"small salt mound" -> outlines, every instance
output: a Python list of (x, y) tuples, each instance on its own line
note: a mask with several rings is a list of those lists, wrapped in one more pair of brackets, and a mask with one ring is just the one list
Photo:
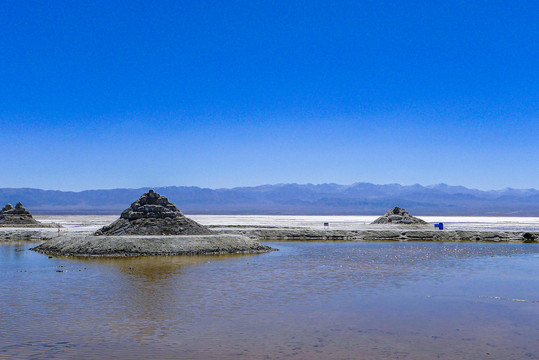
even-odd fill
[(209, 235), (214, 233), (210, 229), (184, 216), (179, 209), (164, 196), (162, 196), (150, 189), (149, 192), (144, 194), (128, 208), (122, 212), (120, 218), (111, 224), (102, 228), (95, 233), (96, 236), (107, 235)]
[(0, 225), (42, 225), (41, 223), (34, 219), (32, 215), (29, 211), (25, 209), (25, 208), (20, 201), (14, 208), (11, 204), (7, 204), (0, 213)]
[(418, 218), (410, 215), (405, 209), (396, 206), (392, 209), (387, 211), (385, 215), (378, 218), (371, 224), (387, 224), (391, 223), (398, 224), (428, 224), (423, 220)]

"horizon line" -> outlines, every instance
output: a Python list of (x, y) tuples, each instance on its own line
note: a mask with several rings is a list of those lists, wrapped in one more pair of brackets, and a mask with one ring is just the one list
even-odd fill
[(296, 185), (305, 186), (310, 185), (314, 186), (331, 185), (346, 187), (350, 187), (362, 184), (380, 186), (396, 186), (407, 187), (420, 186), (424, 188), (432, 188), (441, 186), (452, 187), (462, 187), (468, 190), (472, 190), (484, 192), (498, 192), (512, 190), (516, 190), (539, 191), (538, 189), (532, 187), (526, 188), (519, 188), (507, 187), (499, 189), (488, 189), (486, 190), (470, 187), (463, 185), (452, 185), (445, 183), (441, 183), (425, 185), (418, 183), (410, 184), (390, 183), (378, 184), (370, 182), (355, 182), (351, 184), (341, 184), (332, 182), (313, 184), (315, 183), (297, 183), (293, 182), (287, 183), (281, 183), (253, 185), (249, 185), (228, 187), (219, 187), (213, 188), (194, 185), (162, 185), (151, 186), (129, 187), (102, 188), (96, 189), (70, 190), (52, 189), (46, 189), (34, 187), (0, 187), (0, 190), (25, 190), (29, 189), (34, 190), (51, 191), (68, 192), (79, 193), (89, 191), (101, 191), (124, 190), (133, 190), (162, 188), (183, 187), (187, 188), (191, 187), (210, 190), (229, 190), (245, 188), (255, 188), (267, 186), (273, 186)]

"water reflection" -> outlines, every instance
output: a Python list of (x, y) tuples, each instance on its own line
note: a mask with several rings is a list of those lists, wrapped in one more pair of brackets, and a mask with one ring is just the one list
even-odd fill
[[(171, 324), (179, 322), (177, 316), (181, 316), (181, 322), (193, 322), (193, 316), (200, 316), (199, 311), (185, 312), (186, 308), (192, 306), (182, 301), (190, 301), (199, 294), (190, 282), (186, 281), (182, 274), (189, 266), (212, 263), (257, 256), (257, 254), (232, 254), (229, 255), (158, 256), (122, 257), (57, 257), (62, 260), (79, 263), (83, 266), (97, 268), (106, 267), (113, 270), (117, 270), (117, 277), (113, 285), (113, 298), (103, 305), (104, 309), (108, 307), (111, 301), (116, 305), (107, 312), (107, 323), (112, 336), (120, 337), (130, 334), (135, 339), (142, 342), (153, 341), (166, 335), (167, 331)], [(206, 286), (201, 282), (200, 287)]]
[(184, 256), (180, 255), (172, 256), (149, 256), (127, 257), (68, 257), (58, 256), (57, 259), (63, 259), (67, 261), (76, 261), (84, 264), (103, 265), (116, 268), (123, 273), (143, 278), (152, 282), (168, 278), (173, 275), (181, 272), (181, 269), (186, 266), (207, 263), (214, 261), (224, 261), (230, 259), (253, 256), (257, 254), (231, 254), (229, 255), (196, 255)]
[(501, 359), (539, 356), (534, 348), (537, 330), (535, 321), (539, 316), (539, 280), (535, 275), (538, 269), (539, 246), (532, 244), (504, 244), (275, 242), (267, 244), (282, 251), (255, 255), (168, 256), (110, 258), (52, 258), (29, 251), (19, 245), (0, 246), (0, 339), (0, 358), (146, 358), (255, 359), (287, 357), (299, 359), (352, 358), (392, 359), (401, 358), (427, 359), (494, 358)]

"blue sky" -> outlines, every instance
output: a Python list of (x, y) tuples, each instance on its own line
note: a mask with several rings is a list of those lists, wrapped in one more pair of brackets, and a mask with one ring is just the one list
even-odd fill
[(32, 187), (67, 190), (174, 185), (191, 185), (216, 188), (288, 182), (311, 183), (334, 182), (344, 184), (358, 182), (420, 184), (446, 183), (484, 189), (539, 187), (539, 45), (539, 3), (535, 1), (226, 1), (129, 1), (4, 1), (0, 5), (0, 187)]

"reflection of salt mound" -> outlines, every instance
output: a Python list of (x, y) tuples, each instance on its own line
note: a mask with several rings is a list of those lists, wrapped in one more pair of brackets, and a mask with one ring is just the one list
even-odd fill
[(387, 211), (385, 215), (378, 218), (371, 224), (386, 224), (390, 223), (401, 224), (428, 224), (423, 220), (418, 218), (410, 215), (406, 210), (397, 206), (392, 209)]
[(32, 217), (31, 213), (25, 209), (21, 202), (18, 202), (14, 208), (11, 204), (7, 204), (0, 213), (0, 224), (5, 225), (41, 225), (41, 223), (36, 220)]
[(97, 231), (94, 235), (208, 235), (214, 232), (192, 220), (185, 217), (176, 206), (165, 197), (160, 195), (152, 190), (144, 194), (121, 214), (120, 218), (111, 224)]

